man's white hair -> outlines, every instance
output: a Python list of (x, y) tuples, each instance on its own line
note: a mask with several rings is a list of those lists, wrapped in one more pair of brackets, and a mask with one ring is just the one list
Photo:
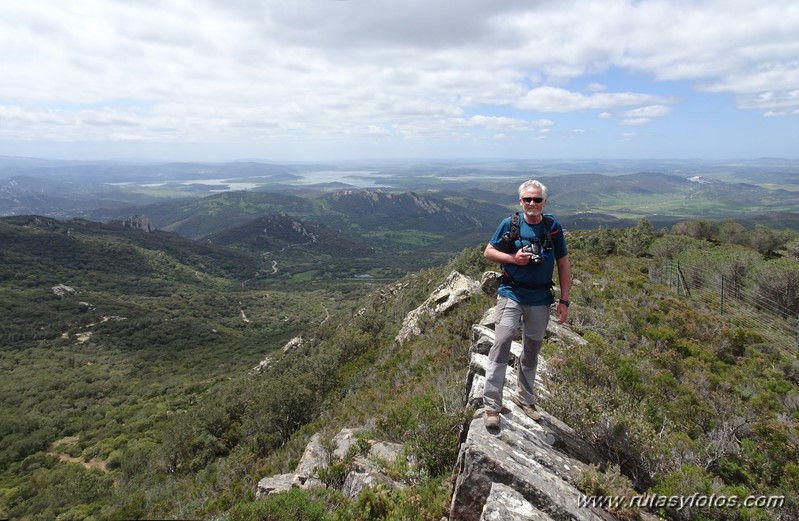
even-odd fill
[(540, 190), (544, 199), (547, 200), (547, 188), (540, 182), (536, 180), (528, 180), (521, 184), (518, 190), (520, 199), (523, 194), (527, 190), (535, 188)]

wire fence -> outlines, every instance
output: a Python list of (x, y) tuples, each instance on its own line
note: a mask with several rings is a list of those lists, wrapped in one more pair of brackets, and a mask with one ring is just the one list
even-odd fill
[(741, 281), (726, 277), (718, 271), (691, 264), (690, 269), (684, 269), (679, 262), (673, 260), (650, 269), (649, 279), (666, 285), (679, 296), (702, 302), (735, 324), (753, 330), (763, 336), (765, 342), (777, 349), (784, 355), (796, 357), (799, 353), (799, 310), (790, 309), (764, 296), (756, 288), (744, 286)]

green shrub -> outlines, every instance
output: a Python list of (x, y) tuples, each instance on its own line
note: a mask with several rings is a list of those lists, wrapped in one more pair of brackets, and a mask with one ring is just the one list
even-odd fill
[(326, 521), (327, 517), (327, 504), (316, 495), (303, 490), (293, 488), (285, 492), (271, 494), (254, 503), (239, 503), (227, 512), (226, 519), (230, 521)]
[(620, 521), (638, 521), (640, 517), (638, 508), (630, 506), (630, 500), (636, 493), (629, 480), (621, 474), (619, 467), (614, 465), (603, 472), (595, 465), (590, 465), (582, 474), (576, 485), (586, 496), (599, 496), (619, 498), (625, 499), (617, 505), (612, 505), (607, 509)]
[(343, 463), (334, 463), (318, 470), (318, 477), (328, 488), (341, 489), (344, 484), (348, 470), (348, 466)]

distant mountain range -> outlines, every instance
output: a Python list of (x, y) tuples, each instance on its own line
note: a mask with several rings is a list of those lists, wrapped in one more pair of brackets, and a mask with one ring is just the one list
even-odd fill
[[(42, 215), (61, 219), (77, 217), (99, 221), (120, 220), (132, 215), (145, 215), (157, 228), (195, 239), (231, 237), (220, 233), (270, 215), (287, 215), (299, 221), (327, 226), (357, 242), (368, 235), (370, 243), (379, 242), (391, 231), (399, 233), (402, 239), (433, 244), (443, 239), (449, 245), (484, 240), (502, 218), (516, 208), (516, 189), (522, 180), (535, 176), (549, 187), (549, 208), (567, 228), (594, 228), (598, 226), (628, 226), (645, 217), (657, 226), (667, 226), (684, 219), (736, 220), (750, 226), (755, 223), (799, 229), (799, 161), (776, 159), (741, 161), (502, 161), (402, 162), (319, 164), (281, 164), (257, 162), (203, 163), (80, 162), (0, 157), (0, 215)], [(426, 240), (406, 237), (412, 230), (428, 236)]]

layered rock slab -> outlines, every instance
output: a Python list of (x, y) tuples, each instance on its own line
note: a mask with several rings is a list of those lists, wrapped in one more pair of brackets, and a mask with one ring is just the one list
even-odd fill
[[(477, 408), (477, 412), (467, 427), (454, 472), (455, 478), (449, 521), (472, 521), (502, 519), (499, 513), (504, 513), (510, 519), (539, 519), (597, 521), (613, 519), (607, 512), (581, 507), (578, 502), (582, 494), (574, 485), (591, 462), (598, 464), (601, 460), (596, 452), (567, 426), (544, 411), (544, 418), (539, 422), (532, 421), (509, 399), (516, 381), (516, 370), (509, 365), (503, 393), (503, 409), (498, 430), (488, 431), (483, 423), (482, 392), (487, 358), (485, 354), (493, 341), (493, 330), (483, 326), (473, 326), (473, 346), (467, 382), (468, 401)], [(521, 352), (521, 345), (513, 342), (511, 365)], [(536, 384), (539, 394), (544, 392), (542, 381), (538, 378)]]

